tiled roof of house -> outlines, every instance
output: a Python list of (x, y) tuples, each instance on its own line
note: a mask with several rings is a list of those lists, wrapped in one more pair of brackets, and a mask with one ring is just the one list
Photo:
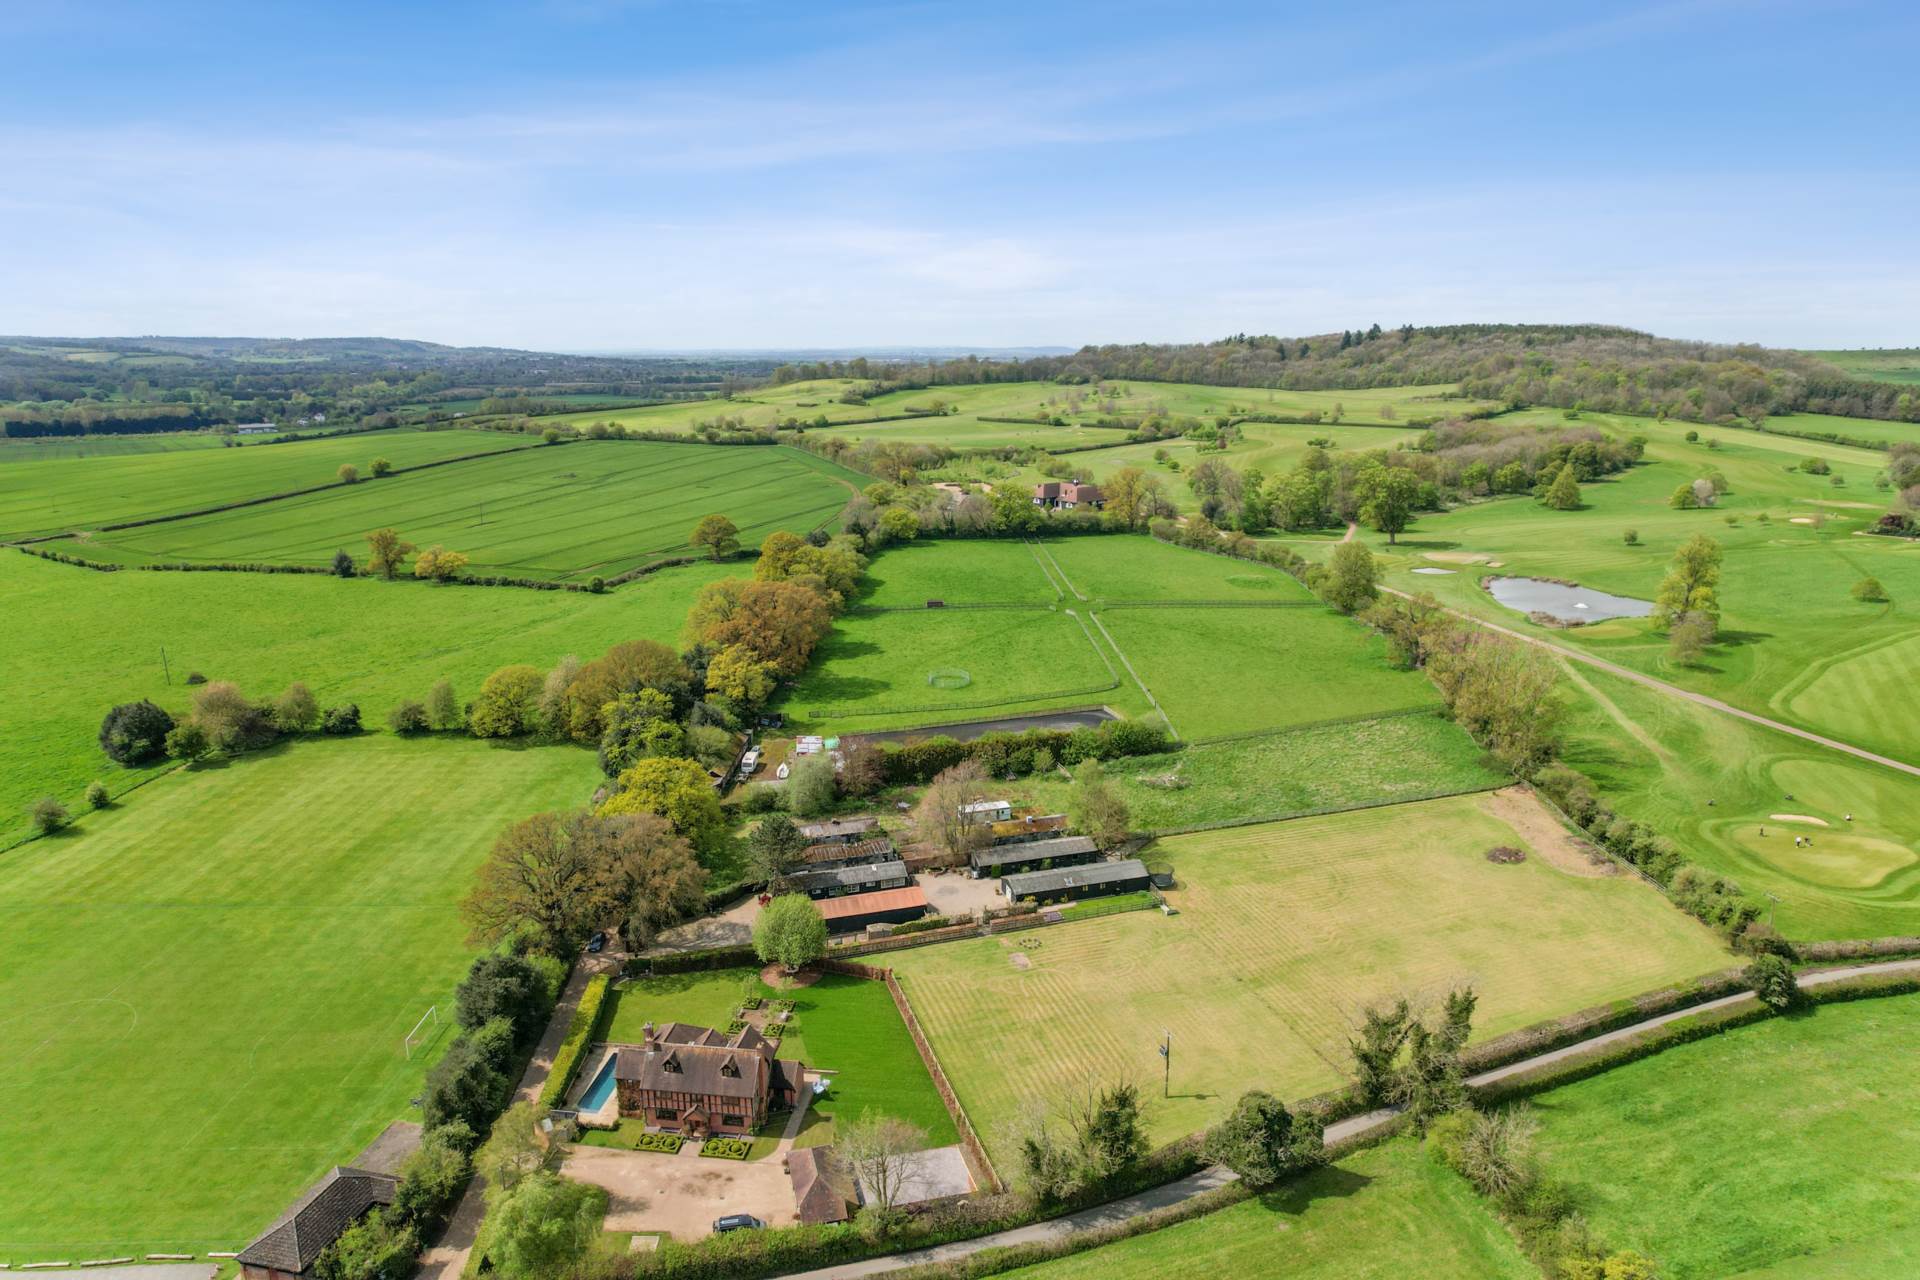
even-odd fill
[(788, 1167), (799, 1219), (803, 1224), (818, 1224), (845, 1221), (848, 1216), (848, 1199), (842, 1188), (842, 1180), (835, 1167), (830, 1147), (796, 1149), (788, 1156)]
[(763, 1096), (770, 1086), (799, 1087), (803, 1064), (774, 1060), (774, 1044), (750, 1026), (729, 1038), (712, 1029), (674, 1021), (653, 1030), (649, 1044), (616, 1046), (615, 1078), (646, 1090), (750, 1098)]
[(398, 1179), (391, 1175), (337, 1165), (237, 1256), (240, 1263), (295, 1274), (306, 1272), (324, 1249), (373, 1206), (392, 1204)]

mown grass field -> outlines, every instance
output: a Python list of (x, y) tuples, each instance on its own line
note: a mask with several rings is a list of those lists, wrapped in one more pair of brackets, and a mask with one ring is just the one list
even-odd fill
[(208, 432), (195, 431), (121, 435), (95, 435), (67, 437), (0, 438), (0, 462), (8, 463), (109, 457), (224, 448), (224, 437)]
[[(1392, 550), (1375, 534), (1371, 546), (1387, 558), (1389, 581), (1510, 626), (1570, 643), (1663, 679), (1885, 754), (1920, 763), (1920, 721), (1906, 712), (1920, 678), (1920, 547), (1906, 540), (1859, 535), (1889, 502), (1873, 485), (1884, 455), (1743, 432), (1704, 429), (1702, 442), (1686, 443), (1681, 424), (1631, 420), (1650, 440), (1647, 464), (1583, 488), (1584, 510), (1556, 513), (1525, 497), (1486, 502), (1419, 519)], [(1550, 634), (1493, 601), (1478, 585), (1488, 568), (1461, 561), (1476, 557), (1498, 561), (1502, 573), (1550, 576), (1645, 600), (1654, 595), (1678, 544), (1694, 533), (1705, 533), (1724, 547), (1722, 639), (1696, 667), (1670, 662), (1665, 639), (1647, 621), (1619, 620)], [(1713, 470), (1731, 485), (1715, 510), (1676, 510), (1666, 505), (1675, 488)], [(1867, 575), (1880, 579), (1893, 603), (1862, 603), (1851, 598), (1852, 587)], [(1788, 468), (1809, 455), (1826, 458), (1845, 486)], [(1451, 576), (1414, 576), (1410, 569), (1425, 565), (1457, 570)], [(1624, 544), (1627, 529), (1638, 531), (1640, 545)]]
[(616, 642), (645, 637), (676, 645), (687, 609), (700, 586), (734, 567), (704, 564), (666, 570), (604, 595), (459, 587), (312, 576), (207, 573), (93, 572), (0, 549), (0, 591), (12, 623), (0, 663), (8, 732), (0, 738), (0, 846), (25, 834), (25, 808), (42, 794), (54, 794), (79, 814), (86, 783), (99, 777), (117, 792), (151, 775), (110, 763), (97, 744), (98, 723), (112, 704), (149, 697), (179, 715), (190, 706), (189, 671), (236, 682), (254, 696), (276, 694), (293, 680), (305, 680), (323, 705), (356, 700), (369, 727), (383, 727), (386, 710), (403, 697), (421, 698), (438, 678), (450, 678), (462, 700), (473, 698), (487, 673), (509, 663), (528, 662), (546, 668), (569, 652), (588, 659)]
[[(638, 1043), (647, 1022), (683, 1021), (724, 1031), (748, 988), (764, 999), (794, 999), (793, 1029), (780, 1041), (780, 1056), (836, 1072), (831, 1089), (809, 1108), (820, 1116), (857, 1118), (864, 1109), (899, 1118), (923, 1129), (934, 1146), (958, 1142), (958, 1134), (883, 983), (829, 974), (808, 986), (784, 992), (767, 986), (752, 969), (729, 969), (706, 973), (663, 976), (634, 981), (614, 993), (607, 1040)], [(809, 1146), (831, 1140), (809, 1124)]]
[(1061, 610), (953, 610), (853, 615), (841, 619), (782, 705), (797, 727), (856, 731), (1023, 712), (1058, 705), (1110, 702), (1129, 695), (1080, 618)]
[(850, 498), (858, 475), (785, 447), (723, 448), (650, 442), (589, 442), (526, 451), (242, 509), (106, 534), (61, 547), (93, 558), (131, 562), (326, 564), (340, 547), (364, 558), (367, 531), (389, 525), (418, 546), (443, 545), (470, 556), (469, 572), (580, 582), (605, 577), (666, 557), (691, 554), (687, 537), (703, 515), (728, 514), (749, 547), (777, 528), (804, 532), (831, 519)]
[[(1509, 780), (1459, 727), (1435, 715), (1422, 714), (1298, 729), (1234, 741), (1192, 746), (1173, 753), (1109, 761), (1104, 767), (1108, 780), (1127, 803), (1136, 830), (1160, 830), (1241, 819), (1292, 817), (1310, 811), (1407, 800), (1440, 793), (1498, 786)], [(1057, 773), (1002, 785), (1013, 801), (1043, 812), (1065, 812), (1071, 804), (1072, 783)]]
[(1541, 1125), (1540, 1145), (1550, 1168), (1572, 1183), (1582, 1210), (1605, 1240), (1650, 1255), (1671, 1280), (1758, 1274), (1773, 1278), (1912, 1275), (1920, 1264), (1920, 1236), (1910, 1210), (1913, 1185), (1920, 1179), (1920, 1107), (1914, 1106), (1913, 1047), (1920, 1035), (1920, 999), (1909, 995), (1819, 1007), (1808, 1015), (1767, 1021), (1679, 1047), (1534, 1098)]
[[(94, 530), (103, 525), (167, 515), (336, 482), (339, 466), (352, 463), (367, 477), (373, 460), (384, 456), (396, 469), (471, 454), (502, 452), (527, 447), (527, 438), (489, 432), (394, 430), (276, 444), (91, 455), (83, 452), (60, 452), (0, 468), (0, 536), (14, 538), (73, 530)], [(400, 483), (406, 476), (366, 482), (369, 494)], [(0, 457), (9, 465), (17, 458), (10, 443)]]
[(1805, 353), (1827, 361), (1857, 376), (1883, 381), (1920, 385), (1920, 348), (1900, 349), (1860, 349), (1809, 351)]
[(239, 1247), (329, 1166), (349, 1160), (391, 1120), (407, 1119), (430, 1055), (405, 1059), (401, 1039), (431, 1004), (450, 1016), (450, 996), (469, 959), (456, 903), (499, 830), (532, 812), (582, 803), (598, 776), (591, 753), (574, 748), (498, 749), (472, 741), (405, 741), (384, 737), (305, 743), (159, 781), (77, 831), (0, 854), (0, 1149), (0, 1258), (13, 1263)]
[(858, 604), (862, 607), (920, 608), (934, 598), (953, 604), (1011, 603), (1050, 604), (1062, 599), (1063, 592), (1048, 579), (1037, 551), (1025, 543), (1002, 539), (971, 541), (926, 541), (893, 545), (871, 560), (865, 575)]
[(1066, 1258), (1004, 1273), (1018, 1280), (1154, 1280), (1193, 1269), (1197, 1262), (1213, 1273), (1248, 1280), (1400, 1280), (1415, 1275), (1435, 1280), (1530, 1280), (1539, 1274), (1468, 1184), (1427, 1155), (1413, 1139), (1402, 1138), (1367, 1150), (1231, 1208)]
[(1174, 546), (1143, 536), (1056, 538), (1043, 543), (1044, 560), (1068, 594), (1099, 606), (1115, 602), (1226, 601), (1264, 602), (1313, 600), (1311, 593), (1292, 576), (1271, 567)]
[[(1920, 790), (1910, 778), (1580, 665), (1568, 663), (1563, 687), (1570, 712), (1566, 753), (1569, 763), (1589, 775), (1617, 810), (1669, 834), (1689, 859), (1735, 878), (1757, 902), (1772, 894), (1776, 926), (1790, 937), (1805, 939), (1893, 936), (1920, 933)], [(1774, 821), (1772, 814), (1807, 815), (1826, 826)], [(1795, 847), (1795, 835), (1811, 837), (1812, 847)]]
[[(1635, 878), (1563, 872), (1475, 796), (1162, 839), (1149, 855), (1173, 862), (1179, 886), (1167, 894), (1177, 916), (1140, 912), (1030, 933), (899, 952), (890, 959), (965, 1107), (1000, 1163), (1011, 1157), (998, 1123), (1027, 1098), (1055, 1096), (1088, 1079), (1131, 1078), (1154, 1095), (1162, 1030), (1173, 1032), (1172, 1098), (1155, 1102), (1146, 1122), (1155, 1142), (1165, 1142), (1219, 1119), (1247, 1087), (1296, 1098), (1333, 1087), (1349, 1076), (1345, 1036), (1364, 1004), (1401, 992), (1434, 999), (1452, 984), (1471, 982), (1480, 994), (1477, 1034), (1483, 1037), (1726, 965), (1728, 957), (1716, 940)], [(1518, 865), (1495, 865), (1483, 855), (1498, 843), (1526, 847), (1533, 856)]]

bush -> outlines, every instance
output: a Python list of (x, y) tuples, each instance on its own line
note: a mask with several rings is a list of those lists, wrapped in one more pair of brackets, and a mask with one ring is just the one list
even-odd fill
[(106, 785), (103, 781), (96, 780), (87, 787), (85, 794), (86, 801), (90, 807), (97, 810), (106, 808), (109, 804), (111, 799), (109, 791)]
[(634, 1143), (633, 1150), (678, 1154), (685, 1141), (682, 1135), (662, 1132), (643, 1132)]
[(188, 722), (177, 725), (167, 736), (165, 744), (166, 752), (169, 757), (190, 764), (206, 756), (212, 747), (207, 734), (199, 725)]
[(189, 686), (195, 686), (207, 683), (207, 677), (203, 674), (197, 671), (190, 671), (186, 677), (184, 683)]
[(1745, 970), (1743, 976), (1748, 985), (1763, 1004), (1776, 1011), (1784, 1011), (1796, 1004), (1800, 996), (1797, 980), (1789, 962), (1779, 954), (1767, 953), (1758, 956)]
[(64, 805), (56, 798), (50, 795), (42, 797), (31, 806), (29, 814), (34, 829), (41, 835), (47, 835), (58, 831), (70, 824), (71, 817)]
[(750, 1151), (751, 1145), (748, 1139), (730, 1137), (711, 1137), (704, 1142), (699, 1154), (704, 1157), (745, 1160)]
[(309, 732), (320, 720), (320, 708), (305, 683), (297, 681), (289, 685), (274, 705), (272, 712), (273, 723), (280, 732), (290, 734)]
[(610, 975), (601, 973), (589, 979), (570, 1022), (565, 1038), (556, 1052), (550, 1072), (539, 1098), (540, 1106), (550, 1108), (559, 1105), (578, 1073), (584, 1056), (598, 1025), (610, 985)]
[(331, 572), (336, 576), (342, 578), (351, 578), (355, 576), (356, 569), (354, 560), (350, 554), (343, 549), (338, 549), (331, 563)]
[(1851, 590), (1852, 598), (1857, 601), (1871, 603), (1885, 603), (1888, 599), (1885, 589), (1877, 578), (1869, 576), (1857, 582)]
[(342, 736), (357, 734), (361, 729), (361, 716), (357, 704), (351, 703), (329, 708), (324, 712), (321, 723), (322, 732), (329, 735)]
[(531, 1040), (543, 1026), (551, 1000), (549, 984), (538, 968), (527, 958), (488, 952), (477, 958), (455, 992), (456, 1022), (469, 1032), (500, 1016), (508, 1019), (520, 1041)]
[(459, 1121), (476, 1133), (485, 1131), (506, 1100), (510, 1085), (506, 1077), (492, 1068), (484, 1051), (466, 1035), (456, 1038), (446, 1053), (428, 1074), (422, 1096), (423, 1120), (429, 1130)]
[(426, 706), (421, 702), (411, 699), (402, 701), (391, 710), (387, 718), (389, 726), (396, 734), (411, 735), (426, 732), (431, 728), (431, 722)]
[(103, 719), (99, 733), (99, 745), (111, 760), (124, 765), (135, 766), (154, 762), (164, 757), (166, 737), (176, 724), (167, 712), (148, 700), (115, 705)]

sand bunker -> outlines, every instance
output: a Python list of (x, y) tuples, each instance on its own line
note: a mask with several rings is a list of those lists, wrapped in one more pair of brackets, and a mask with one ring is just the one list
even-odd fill
[(1442, 563), (1465, 564), (1478, 564), (1488, 562), (1488, 557), (1482, 553), (1456, 552), (1427, 552), (1423, 554), (1426, 559)]
[(1824, 827), (1831, 825), (1825, 820), (1814, 816), (1794, 814), (1775, 813), (1769, 815), (1769, 819), (1777, 822), (1800, 823)]
[(1803, 525), (1810, 525), (1816, 522), (1814, 517), (1795, 516), (1789, 518), (1791, 523)]
[(1419, 575), (1456, 575), (1456, 570), (1427, 566), (1413, 568), (1410, 572)]

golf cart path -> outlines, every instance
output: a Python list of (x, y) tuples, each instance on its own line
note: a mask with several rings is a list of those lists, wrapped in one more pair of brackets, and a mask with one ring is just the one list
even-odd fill
[[(1440, 606), (1444, 612), (1484, 628), (1542, 648), (1564, 658), (1583, 663), (1636, 683), (1782, 733), (1920, 778), (1920, 767), (1748, 711), (1707, 695), (1685, 689), (1589, 653), (1524, 633), (1449, 606)], [(1380, 590), (1407, 599), (1413, 599), (1413, 593), (1381, 585)]]
[[(1225, 1167), (1212, 1166), (1177, 1181), (1073, 1213), (986, 1236), (788, 1275), (791, 1280), (859, 1280), (902, 1268), (959, 1259), (988, 1249), (1061, 1240), (1086, 1230), (1114, 1224), (1181, 1203), (1237, 1180)], [(1740, 992), (1660, 1015), (1553, 1050), (1468, 1077), (1469, 1085), (1484, 1085), (1567, 1059), (1579, 1053), (1625, 1039), (1683, 1018), (1756, 1000), (1752, 992)], [(1849, 978), (1887, 973), (1920, 972), (1920, 958), (1839, 967), (1800, 975), (1801, 987), (1821, 986)], [(1400, 1109), (1384, 1108), (1329, 1124), (1324, 1135), (1329, 1144), (1370, 1134), (1393, 1123)]]

